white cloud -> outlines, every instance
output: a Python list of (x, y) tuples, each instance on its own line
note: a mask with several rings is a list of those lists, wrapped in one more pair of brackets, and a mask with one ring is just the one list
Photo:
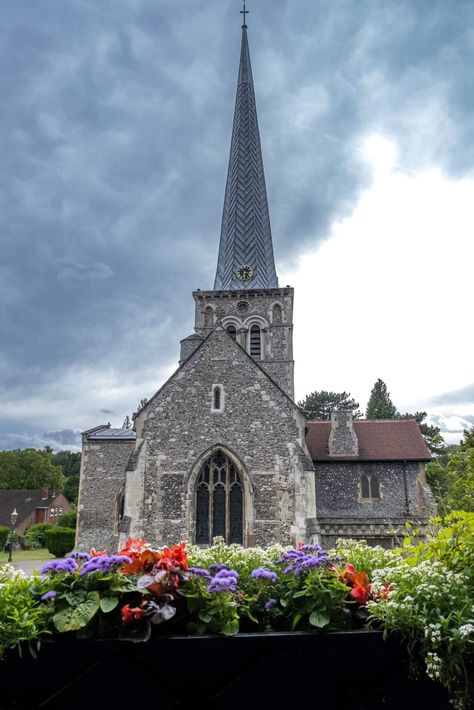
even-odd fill
[(353, 212), (348, 218), (333, 224), (327, 241), (317, 251), (301, 257), (296, 273), (281, 274), (281, 283), (291, 283), (295, 288), (295, 325), (296, 390), (298, 399), (314, 389), (349, 390), (364, 405), (378, 376), (386, 382), (395, 404), (400, 408), (429, 398), (439, 393), (463, 387), (472, 380), (473, 335), (469, 323), (468, 309), (472, 299), (472, 266), (474, 259), (472, 196), (474, 192), (474, 178), (451, 180), (436, 169), (415, 173), (395, 165), (396, 147), (385, 136), (366, 136), (361, 153), (371, 162), (374, 172), (372, 185), (361, 196)]

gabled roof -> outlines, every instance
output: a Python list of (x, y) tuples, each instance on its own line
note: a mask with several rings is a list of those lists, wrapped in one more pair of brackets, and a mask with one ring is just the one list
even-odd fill
[(231, 346), (237, 348), (253, 365), (258, 370), (271, 382), (274, 387), (278, 389), (281, 394), (291, 403), (294, 408), (304, 416), (303, 411), (285, 391), (272, 378), (256, 360), (248, 354), (246, 350), (235, 340), (229, 334), (219, 323), (214, 328), (202, 341), (190, 355), (187, 359), (182, 362), (179, 366), (150, 399), (142, 410), (138, 413), (137, 417), (140, 416), (141, 412), (145, 411), (156, 398), (167, 386), (167, 385), (177, 377), (181, 371), (188, 367), (189, 364), (216, 333), (221, 333), (227, 340)]
[(47, 497), (44, 497), (44, 489), (34, 490), (23, 490), (0, 490), (0, 525), (11, 527), (11, 513), (15, 508), (18, 514), (17, 525), (20, 525), (23, 519), (30, 515), (37, 508), (47, 508), (53, 502), (60, 492), (52, 491), (47, 493)]
[(427, 461), (431, 459), (431, 455), (422, 436), (416, 420), (354, 420), (353, 424), (359, 445), (359, 456), (348, 457), (330, 456), (328, 444), (331, 427), (331, 421), (309, 421), (307, 429), (306, 442), (313, 461), (383, 461), (394, 460)]

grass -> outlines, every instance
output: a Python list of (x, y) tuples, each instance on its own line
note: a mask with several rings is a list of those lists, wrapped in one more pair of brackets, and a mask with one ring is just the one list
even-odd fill
[[(43, 560), (54, 559), (54, 555), (53, 555), (45, 548), (39, 548), (41, 549), (23, 550), (14, 550), (12, 556), (14, 562), (26, 561), (31, 560)], [(8, 552), (0, 552), (0, 564), (4, 563), (8, 561)]]

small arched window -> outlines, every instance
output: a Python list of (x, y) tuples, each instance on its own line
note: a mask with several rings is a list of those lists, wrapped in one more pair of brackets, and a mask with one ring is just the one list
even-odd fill
[(361, 485), (361, 500), (380, 500), (381, 497), (380, 492), (380, 486), (378, 476), (374, 475), (367, 475), (365, 474), (361, 476), (360, 487)]
[(251, 326), (250, 333), (250, 355), (255, 358), (260, 359), (261, 355), (261, 331), (259, 326), (255, 324)]
[(236, 336), (237, 334), (235, 325), (231, 325), (233, 324), (229, 325), (228, 325), (226, 329), (228, 334), (229, 334), (234, 341), (236, 340)]
[(214, 313), (212, 307), (208, 306), (205, 308), (204, 315), (204, 323), (205, 327), (212, 327), (214, 324)]
[(278, 304), (273, 305), (272, 320), (273, 324), (281, 324), (282, 322), (282, 309), (280, 305)]
[(222, 409), (221, 408), (221, 388), (217, 386), (214, 388), (213, 397), (213, 409), (218, 410)]

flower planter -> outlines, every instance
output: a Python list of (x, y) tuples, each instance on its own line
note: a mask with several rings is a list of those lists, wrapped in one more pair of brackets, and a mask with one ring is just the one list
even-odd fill
[(174, 636), (156, 635), (144, 643), (114, 640), (76, 640), (71, 638), (44, 641), (36, 660), (24, 649), (22, 658), (12, 651), (0, 665), (0, 708), (43, 708), (47, 710), (104, 707), (139, 707), (142, 703), (162, 710), (181, 707), (226, 708), (293, 708), (298, 707), (343, 708), (347, 710), (403, 709), (425, 707), (448, 710), (450, 706), (444, 689), (425, 676), (417, 681), (409, 679), (406, 651), (395, 635), (385, 642), (378, 631), (275, 633), (241, 634), (232, 638), (220, 636)]

